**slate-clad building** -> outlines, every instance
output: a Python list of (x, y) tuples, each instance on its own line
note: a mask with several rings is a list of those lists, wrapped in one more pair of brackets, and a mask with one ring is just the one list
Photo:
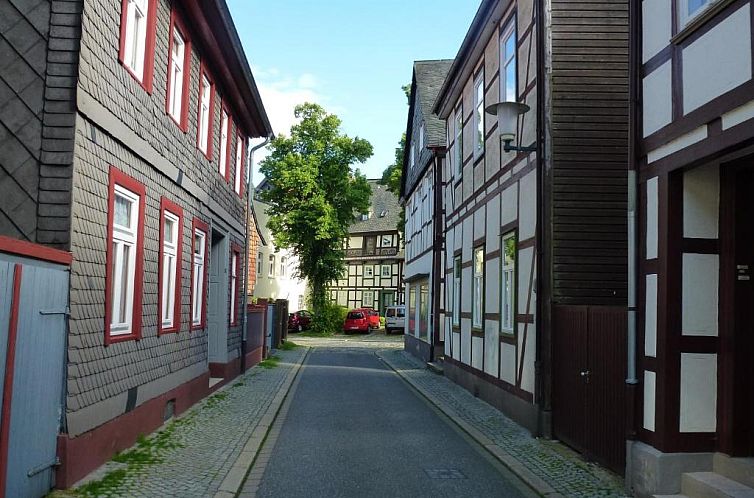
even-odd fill
[(405, 253), (404, 278), (409, 304), (405, 348), (424, 361), (432, 361), (436, 353), (442, 355), (444, 350), (445, 330), (441, 325), (444, 321), (442, 292), (444, 281), (442, 269), (444, 265), (444, 225), (442, 196), (446, 138), (445, 124), (432, 111), (434, 102), (452, 63), (452, 59), (414, 62), (404, 155), (401, 193), (401, 199), (405, 206)]
[(349, 239), (343, 242), (346, 246), (346, 271), (341, 279), (330, 283), (330, 300), (350, 309), (363, 307), (372, 308), (383, 314), (385, 307), (404, 303), (403, 284), (402, 280), (404, 252), (398, 229), (398, 221), (400, 217), (400, 207), (397, 196), (389, 191), (377, 180), (368, 180), (372, 192), (369, 211), (358, 215), (349, 230)]
[(59, 423), (57, 486), (69, 486), (120, 450), (132, 445), (138, 435), (151, 432), (168, 417), (181, 412), (239, 372), (241, 351), (240, 308), (244, 266), (246, 152), (250, 138), (271, 135), (271, 128), (225, 1), (124, 0), (23, 2), (13, 0), (2, 4), (2, 16), (14, 26), (3, 30), (0, 41), (14, 50), (2, 52), (2, 98), (12, 104), (0, 109), (2, 125), (0, 234), (10, 239), (34, 243), (71, 253), (67, 347), (65, 390)]

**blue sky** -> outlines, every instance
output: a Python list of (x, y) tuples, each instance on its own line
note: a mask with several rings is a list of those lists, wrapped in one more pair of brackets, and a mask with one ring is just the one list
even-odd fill
[[(476, 0), (227, 0), (275, 132), (287, 134), (293, 120), (293, 106), (304, 101), (315, 101), (342, 119), (344, 131), (351, 136), (359, 136), (371, 141), (375, 155), (360, 169), (370, 178), (379, 177), (385, 167), (393, 161), (395, 148), (405, 129), (408, 109), (401, 86), (411, 82), (413, 60), (451, 58), (455, 56), (479, 4)], [(253, 181), (258, 184), (259, 176), (255, 171)]]

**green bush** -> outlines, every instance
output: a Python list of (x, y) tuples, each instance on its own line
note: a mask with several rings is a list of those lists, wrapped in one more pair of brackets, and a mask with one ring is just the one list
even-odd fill
[(342, 331), (343, 324), (349, 309), (331, 302), (326, 304), (317, 312), (313, 315), (311, 327), (311, 333), (321, 335), (330, 335)]

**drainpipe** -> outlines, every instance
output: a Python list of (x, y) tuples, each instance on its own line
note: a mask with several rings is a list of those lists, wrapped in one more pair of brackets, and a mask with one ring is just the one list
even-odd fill
[[(254, 152), (268, 144), (271, 140), (271, 136), (267, 136), (263, 142), (252, 148), (249, 152), (246, 185), (246, 195), (245, 246), (245, 256), (243, 282), (242, 329), (241, 362), (241, 374), (246, 370), (247, 339), (248, 313), (247, 309), (248, 303), (248, 282), (249, 270), (248, 265), (250, 254), (250, 244), (251, 234), (249, 230), (249, 217), (252, 210), (253, 189), (254, 190), (252, 181), (253, 177), (254, 157)], [(266, 329), (264, 332), (266, 337)]]

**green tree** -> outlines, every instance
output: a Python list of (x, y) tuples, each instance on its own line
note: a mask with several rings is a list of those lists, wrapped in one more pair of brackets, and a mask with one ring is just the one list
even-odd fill
[[(400, 197), (401, 193), (401, 188), (404, 153), (406, 145), (406, 135), (404, 132), (399, 143), (399, 145), (395, 150), (395, 155), (394, 162), (384, 170), (380, 182), (381, 184), (386, 186), (387, 190)], [(405, 208), (402, 205), (397, 228), (400, 233), (402, 238), (404, 237), (405, 223)], [(402, 88), (406, 96), (408, 105), (410, 105), (411, 85), (403, 85)]]
[(299, 259), (298, 276), (308, 279), (311, 290), (311, 301), (315, 314), (327, 305), (327, 287), (330, 282), (340, 277), (345, 268), (343, 243), (356, 213), (368, 211), (371, 190), (365, 178), (358, 169), (352, 170), (351, 165), (364, 162), (374, 153), (371, 144), (364, 139), (348, 137), (340, 132), (341, 120), (336, 116), (328, 113), (318, 104), (306, 103), (295, 107), (295, 117), (301, 121), (290, 129), (290, 136), (280, 135), (271, 142), (271, 153), (260, 165), (260, 171), (269, 181), (271, 188), (260, 195), (270, 205), (268, 225), (277, 247), (290, 249)]

